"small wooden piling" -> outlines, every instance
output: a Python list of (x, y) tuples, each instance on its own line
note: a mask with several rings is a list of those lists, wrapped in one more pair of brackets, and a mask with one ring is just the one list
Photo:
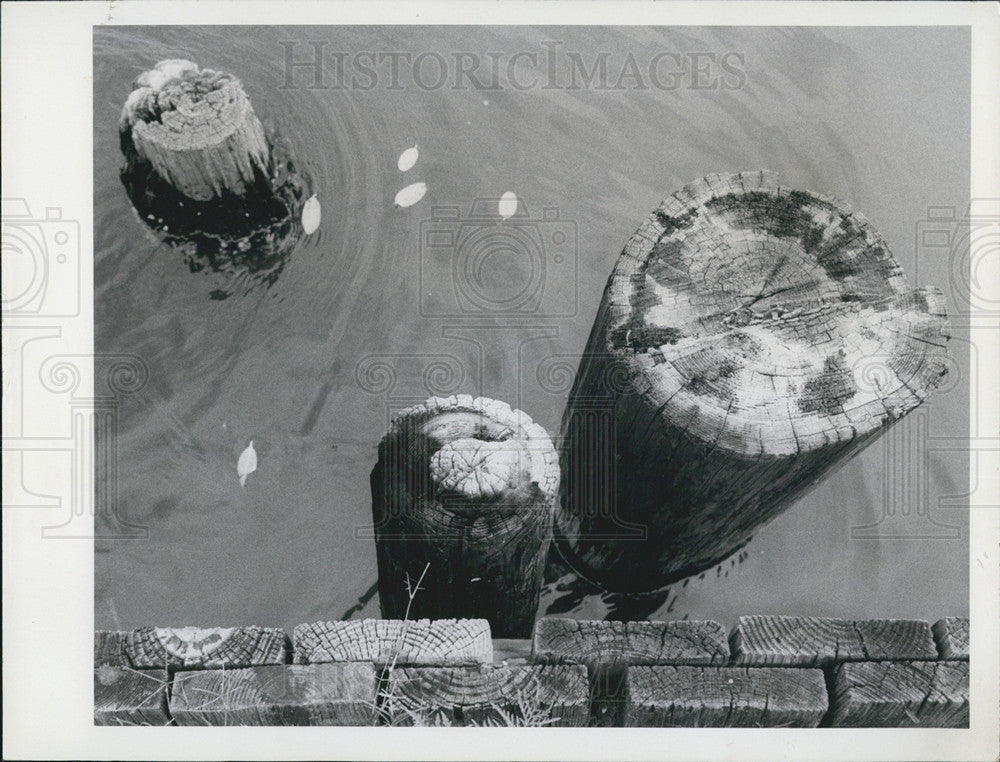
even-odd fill
[(626, 593), (651, 592), (719, 563), (748, 541), (755, 529), (784, 510), (808, 488), (876, 439), (886, 428), (918, 405), (938, 386), (946, 371), (943, 296), (934, 288), (910, 290), (899, 265), (870, 223), (834, 199), (780, 187), (773, 172), (710, 175), (667, 198), (626, 245), (609, 281), (563, 417), (562, 502), (556, 523), (556, 541), (566, 560), (582, 577), (607, 590)]
[[(383, 617), (400, 619), (409, 618), (487, 618), (495, 638), (530, 638), (538, 602), (559, 480), (558, 457), (547, 433), (522, 412), (495, 400), (462, 395), (448, 398), (430, 398), (425, 404), (400, 411), (379, 446), (379, 460), (371, 475), (372, 502), (379, 572), (379, 592)], [(419, 592), (412, 589), (424, 574)]]
[(193, 62), (173, 59), (160, 62), (138, 77), (122, 111), (119, 127), (126, 156), (148, 162), (159, 176), (185, 196), (196, 201), (209, 201), (229, 194), (243, 197), (253, 185), (268, 179), (269, 153), (264, 131), (239, 80), (230, 74), (201, 68)]

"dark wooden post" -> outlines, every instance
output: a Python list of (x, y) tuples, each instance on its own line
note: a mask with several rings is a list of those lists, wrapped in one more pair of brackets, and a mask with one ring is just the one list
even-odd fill
[[(488, 619), (494, 638), (530, 637), (536, 613), (559, 479), (558, 457), (546, 432), (523, 413), (495, 400), (462, 395), (448, 398), (431, 398), (424, 404), (400, 412), (379, 446), (379, 459), (371, 478), (382, 615), (387, 618), (473, 618)], [(414, 594), (410, 611), (407, 584), (415, 584), (426, 568), (421, 589)]]
[(195, 201), (209, 201), (228, 193), (241, 197), (259, 179), (268, 177), (269, 151), (263, 129), (239, 80), (229, 74), (200, 68), (197, 64), (182, 60), (166, 60), (140, 75), (123, 108), (119, 128), (123, 135), (123, 144), (130, 141), (132, 150), (176, 190)]
[(943, 297), (935, 288), (909, 290), (901, 269), (869, 222), (832, 199), (779, 187), (773, 172), (710, 175), (664, 200), (628, 242), (609, 281), (564, 416), (562, 505), (555, 526), (559, 549), (579, 574), (607, 590), (648, 593), (716, 564), (748, 541), (755, 528), (777, 515), (809, 487), (872, 442), (885, 428), (918, 405), (937, 387), (946, 371)]

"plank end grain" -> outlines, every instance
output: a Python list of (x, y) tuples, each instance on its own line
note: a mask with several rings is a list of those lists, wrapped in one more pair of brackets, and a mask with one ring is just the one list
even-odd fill
[(844, 663), (838, 666), (834, 676), (829, 724), (833, 727), (920, 727), (965, 728), (969, 726), (969, 663), (960, 661), (920, 662), (883, 662)]
[(178, 725), (307, 725), (340, 726), (372, 725), (375, 718), (376, 694), (376, 671), (371, 664), (343, 663), (314, 665), (273, 665), (231, 670), (206, 670), (176, 673), (170, 703), (171, 713)]

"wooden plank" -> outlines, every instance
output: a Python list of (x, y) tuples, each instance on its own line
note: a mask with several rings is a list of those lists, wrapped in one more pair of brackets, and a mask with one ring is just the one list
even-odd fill
[(625, 717), (627, 727), (817, 727), (829, 707), (823, 672), (817, 669), (668, 666), (634, 666), (628, 668), (628, 698)]
[(829, 618), (764, 615), (741, 617), (730, 642), (735, 665), (756, 666), (818, 666), (847, 661), (937, 659), (937, 652), (928, 623), (921, 620), (853, 620)]
[(94, 669), (94, 724), (104, 726), (125, 726), (142, 725), (161, 726), (169, 724), (171, 719), (167, 706), (167, 692), (168, 682), (164, 673), (149, 673), (126, 667), (116, 667), (105, 664)]
[(697, 665), (726, 664), (729, 658), (729, 649), (724, 626), (713, 621), (595, 621), (552, 618), (537, 621), (533, 640), (532, 660), (537, 663), (564, 664), (587, 664), (591, 698), (591, 726), (620, 727), (624, 722), (627, 696), (626, 687), (626, 665), (682, 664)]
[(727, 663), (730, 655), (726, 630), (721, 624), (711, 621), (592, 621), (545, 617), (536, 623), (533, 641), (532, 659), (537, 663), (603, 664), (616, 663), (639, 665), (671, 664), (676, 665), (722, 665)]
[(199, 628), (193, 627), (171, 628), (144, 628), (128, 632), (125, 641), (125, 653), (132, 666), (138, 668), (199, 669), (237, 668), (286, 663), (285, 635), (281, 629), (252, 626), (241, 626), (229, 628)]
[(969, 660), (969, 618), (949, 617), (940, 620), (934, 624), (932, 629), (935, 642), (941, 659), (950, 660)]
[(379, 665), (389, 664), (438, 666), (468, 664), (490, 664), (493, 660), (490, 626), (486, 619), (394, 620), (367, 619), (358, 621), (321, 622), (297, 625), (293, 631), (294, 663), (301, 664), (350, 661), (372, 662)]
[(964, 661), (914, 662), (881, 662), (844, 663), (837, 667), (834, 677), (829, 724), (835, 727), (922, 727), (965, 728), (969, 727), (969, 663)]
[(117, 667), (131, 666), (125, 651), (125, 644), (127, 632), (119, 631), (96, 630), (94, 641), (94, 668), (105, 665)]
[(450, 725), (583, 726), (587, 724), (589, 713), (587, 670), (581, 665), (533, 665), (529, 666), (498, 666), (443, 668), (406, 668), (394, 670), (389, 679), (387, 691), (383, 696), (382, 711), (388, 722), (395, 725)]
[(319, 725), (328, 726), (373, 725), (375, 717), (376, 675), (373, 665), (356, 663), (310, 665), (273, 665), (231, 670), (203, 670), (175, 674), (169, 710), (178, 725)]

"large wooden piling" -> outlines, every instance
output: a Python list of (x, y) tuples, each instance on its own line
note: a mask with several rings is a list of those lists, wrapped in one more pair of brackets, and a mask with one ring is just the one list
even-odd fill
[(195, 201), (208, 201), (228, 195), (243, 196), (255, 184), (268, 179), (269, 151), (263, 129), (239, 80), (230, 74), (201, 68), (193, 62), (182, 60), (166, 60), (140, 75), (123, 108), (119, 126), (127, 156), (133, 152), (176, 190)]
[[(495, 400), (462, 395), (448, 398), (430, 398), (425, 404), (400, 411), (379, 446), (379, 460), (371, 475), (372, 504), (375, 527), (382, 615), (387, 618), (487, 618), (495, 638), (529, 637), (537, 609), (559, 481), (557, 454), (546, 432), (523, 413)], [(412, 590), (423, 574), (420, 591)]]
[(562, 503), (556, 522), (558, 548), (578, 573), (607, 590), (648, 593), (715, 564), (746, 543), (757, 526), (773, 518), (812, 485), (869, 444), (890, 425), (923, 401), (946, 373), (943, 296), (934, 288), (910, 290), (900, 267), (870, 223), (834, 199), (779, 187), (773, 172), (711, 175), (672, 195), (653, 212), (627, 244), (608, 283), (564, 416)]

